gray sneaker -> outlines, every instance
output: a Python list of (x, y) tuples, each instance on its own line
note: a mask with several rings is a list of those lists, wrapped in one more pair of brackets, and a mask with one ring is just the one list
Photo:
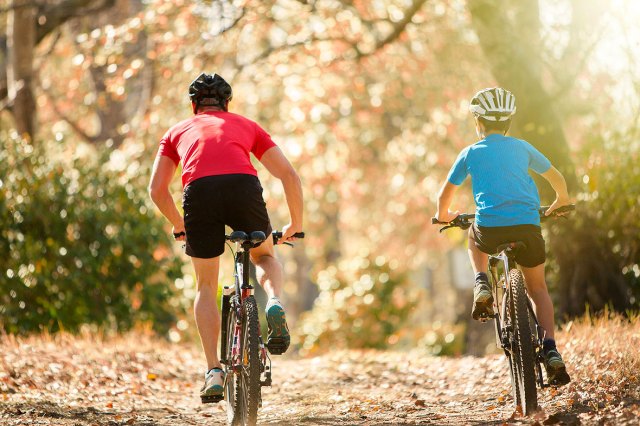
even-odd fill
[(224, 373), (222, 369), (218, 368), (213, 368), (205, 374), (205, 382), (200, 392), (202, 403), (211, 403), (218, 402), (223, 399), (224, 390), (223, 386), (224, 384)]
[(268, 303), (266, 309), (266, 317), (268, 325), (268, 334), (266, 346), (270, 353), (274, 355), (279, 355), (285, 353), (290, 344), (290, 336), (288, 326), (286, 321), (285, 312), (280, 302), (277, 298), (271, 298)]
[(493, 295), (489, 283), (485, 281), (477, 281), (474, 288), (474, 300), (472, 310), (472, 319), (477, 320), (486, 321), (494, 316), (493, 303)]

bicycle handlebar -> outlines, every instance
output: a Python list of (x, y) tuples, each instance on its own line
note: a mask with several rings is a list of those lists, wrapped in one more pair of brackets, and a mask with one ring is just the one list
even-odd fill
[[(278, 240), (282, 238), (283, 234), (281, 231), (273, 231), (272, 233), (274, 245), (278, 243)], [(293, 235), (293, 237), (298, 238), (304, 238), (306, 233), (302, 232), (298, 232)], [(290, 243), (285, 242), (285, 244), (289, 245), (293, 245)]]
[[(432, 216), (431, 224), (439, 224), (446, 225), (438, 232), (442, 232), (447, 229), (454, 227), (458, 227), (464, 230), (468, 229), (471, 225), (471, 220), (475, 219), (475, 214), (461, 214), (449, 222), (440, 221), (436, 218)], [(545, 215), (550, 206), (542, 206), (539, 208), (539, 212), (541, 220), (545, 220), (550, 218), (563, 217), (563, 214), (575, 210), (575, 204), (570, 204), (558, 208), (552, 212), (550, 216)]]

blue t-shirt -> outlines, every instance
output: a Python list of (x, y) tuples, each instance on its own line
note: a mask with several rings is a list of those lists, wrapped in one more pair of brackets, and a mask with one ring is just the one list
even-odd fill
[(528, 172), (529, 168), (540, 174), (549, 170), (552, 164), (546, 157), (526, 141), (498, 134), (490, 134), (484, 139), (464, 149), (459, 155), (452, 167), (447, 178), (449, 182), (455, 185), (461, 185), (468, 175), (471, 175), (473, 193), (476, 206), (476, 225), (487, 227), (508, 226), (527, 224), (540, 225), (539, 211), (540, 201), (537, 187)]

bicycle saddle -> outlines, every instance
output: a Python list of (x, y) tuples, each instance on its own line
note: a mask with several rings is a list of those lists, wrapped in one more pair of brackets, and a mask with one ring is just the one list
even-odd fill
[(249, 240), (249, 236), (245, 232), (241, 231), (233, 231), (230, 235), (228, 239), (233, 242), (236, 243), (241, 243), (246, 241)]
[(497, 254), (508, 249), (510, 249), (510, 251), (516, 251), (522, 249), (526, 249), (526, 246), (527, 247), (525, 243), (520, 241), (517, 241), (513, 242), (509, 242), (498, 246), (496, 250)]
[(266, 235), (261, 231), (253, 231), (250, 235), (245, 232), (241, 231), (234, 231), (229, 235), (228, 240), (229, 240), (235, 243), (239, 243), (250, 242), (255, 245), (261, 243), (266, 240)]

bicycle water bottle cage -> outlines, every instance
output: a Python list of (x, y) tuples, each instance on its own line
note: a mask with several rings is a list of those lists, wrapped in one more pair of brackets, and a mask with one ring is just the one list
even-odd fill
[(241, 231), (234, 231), (229, 235), (229, 240), (235, 243), (242, 243), (249, 240), (249, 236), (245, 232)]
[(256, 246), (265, 241), (266, 240), (266, 236), (264, 232), (260, 231), (252, 231), (250, 235), (250, 241)]
[(526, 244), (520, 241), (515, 241), (517, 242), (511, 242), (503, 244), (498, 246), (496, 250), (498, 254), (499, 253), (503, 251), (514, 252), (515, 252), (522, 249), (526, 249)]

